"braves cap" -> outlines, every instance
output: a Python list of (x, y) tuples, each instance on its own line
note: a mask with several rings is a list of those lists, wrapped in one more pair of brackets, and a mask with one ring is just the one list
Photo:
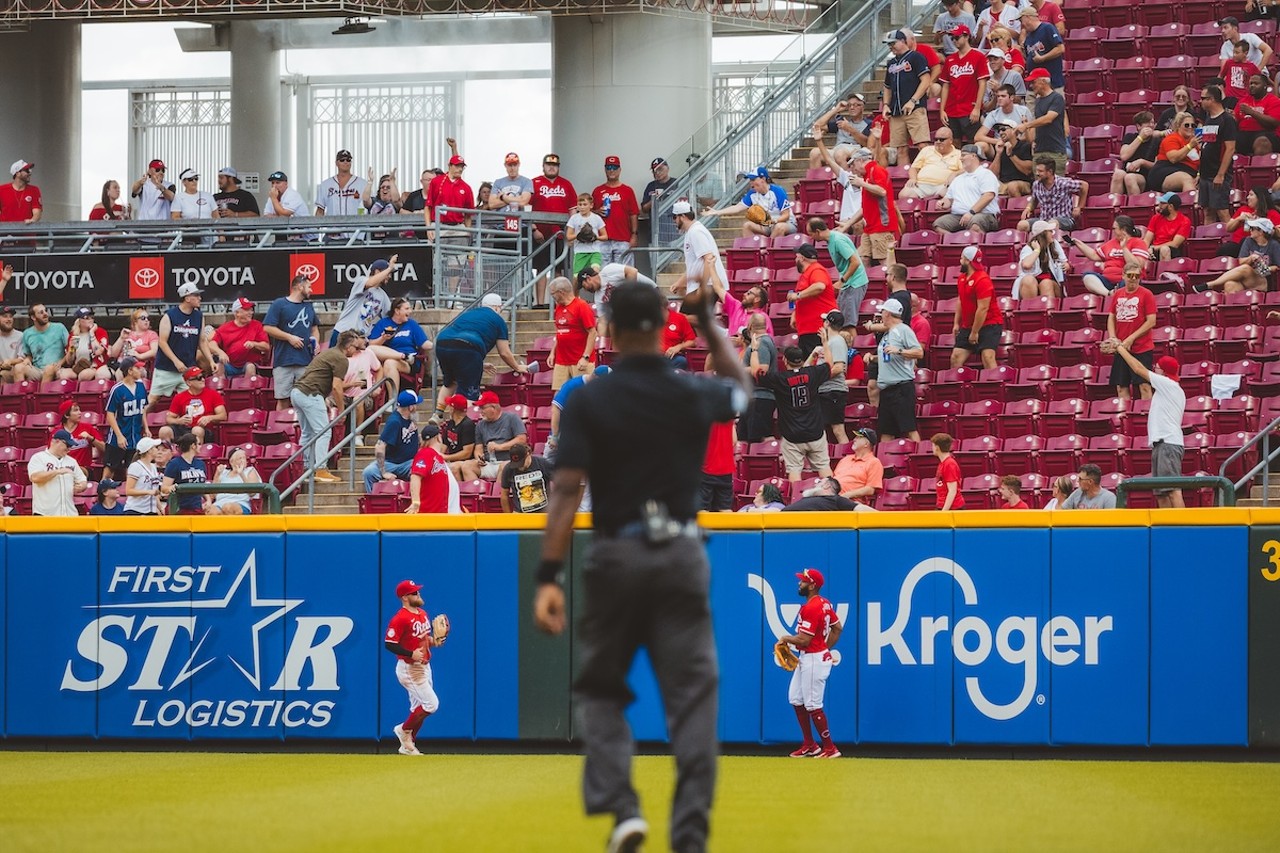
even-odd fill
[(874, 429), (868, 428), (862, 428), (855, 431), (855, 435), (860, 436), (868, 441), (874, 447), (878, 442), (878, 435)]
[(153, 159), (149, 164), (149, 169), (159, 171), (165, 171), (167, 167), (163, 161), (159, 159)]
[(384, 259), (376, 259), (370, 266), (370, 272), (379, 272), (390, 268), (390, 262)]
[(348, 159), (348, 160), (352, 159), (352, 155), (350, 151), (346, 149), (343, 149), (337, 152), (335, 159), (338, 160)]
[(838, 310), (832, 310), (823, 315), (823, 320), (836, 328), (845, 328), (845, 318), (843, 313)]
[(217, 174), (220, 176), (227, 176), (232, 178), (239, 182), (238, 172), (234, 167), (227, 166), (220, 169)]
[(651, 171), (662, 165), (668, 165), (667, 159), (659, 157), (651, 161)]
[(825, 579), (823, 575), (819, 570), (812, 568), (807, 568), (801, 572), (795, 574), (797, 578), (820, 588), (824, 585)]
[(232, 304), (233, 310), (242, 310), (253, 311), (255, 307), (255, 303), (243, 297), (238, 297)]
[(461, 394), (454, 394), (444, 401), (445, 405), (455, 410), (464, 410), (468, 408), (469, 402), (467, 398)]
[(29, 171), (35, 168), (35, 164), (24, 159), (20, 159), (11, 164), (11, 175), (15, 175), (22, 171)]
[(57, 441), (61, 441), (67, 444), (72, 444), (75, 440), (71, 433), (67, 430), (59, 429), (52, 436), (52, 440)]
[(180, 298), (184, 298), (191, 295), (197, 295), (203, 292), (195, 283), (187, 283), (180, 286), (177, 291)]
[(449, 160), (448, 165), (453, 166), (461, 166), (465, 167), (467, 165), (465, 159), (460, 155), (453, 155)]
[(615, 155), (610, 155), (605, 158), (604, 165), (607, 167), (612, 166), (616, 166), (620, 167), (621, 163), (619, 158)]
[(197, 366), (194, 366), (187, 369), (183, 374), (183, 379), (187, 381), (203, 381), (204, 377), (204, 374), (201, 368)]
[(402, 580), (396, 587), (396, 593), (397, 597), (403, 597), (422, 590), (422, 586), (411, 580)]
[(892, 31), (884, 38), (884, 44), (892, 44), (898, 41), (907, 41), (909, 37), (907, 31), (899, 29), (900, 30)]
[(422, 401), (418, 394), (411, 390), (404, 390), (399, 393), (396, 400), (397, 407), (408, 407), (420, 404)]
[(122, 375), (127, 374), (129, 370), (130, 370), (138, 364), (138, 360), (131, 356), (124, 356), (118, 363), (119, 370)]
[(584, 266), (579, 272), (577, 276), (577, 283), (581, 284), (587, 279), (599, 274), (601, 271), (600, 265), (591, 263)]
[(672, 205), (672, 215), (688, 215), (693, 213), (693, 207), (687, 198), (680, 198)]
[(88, 307), (79, 307), (74, 313), (74, 317), (78, 319), (90, 317), (94, 317), (94, 313), (92, 309)]
[(288, 181), (288, 176), (283, 172), (278, 170), (271, 173), (268, 177), (268, 182), (283, 181)]
[(107, 491), (113, 489), (119, 489), (122, 484), (118, 481), (110, 479), (104, 479), (97, 485), (97, 493), (100, 497)]
[(482, 407), (488, 405), (500, 405), (500, 400), (497, 394), (492, 391), (485, 391), (480, 396), (478, 400), (478, 405)]

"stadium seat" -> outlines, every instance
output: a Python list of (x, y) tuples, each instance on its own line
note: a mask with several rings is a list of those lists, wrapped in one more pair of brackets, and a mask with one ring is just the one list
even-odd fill
[(39, 383), (32, 405), (35, 412), (50, 410), (56, 411), (61, 402), (67, 399), (73, 399), (77, 385), (76, 380), (52, 380)]
[(744, 480), (751, 480), (764, 479), (782, 474), (781, 447), (779, 440), (774, 439), (755, 443), (749, 445), (747, 452), (741, 460), (741, 473)]
[(1000, 477), (993, 473), (986, 473), (973, 476), (964, 477), (961, 483), (961, 494), (965, 501), (965, 509), (990, 509), (995, 507)]
[(1004, 405), (999, 399), (985, 399), (963, 403), (960, 414), (955, 417), (955, 430), (953, 434), (956, 438), (965, 439), (988, 434), (994, 431), (993, 426), (996, 418), (1003, 412)]
[(1014, 228), (1007, 228), (982, 235), (983, 256), (988, 268), (1015, 262), (1025, 241), (1023, 233), (1018, 231)]
[(358, 501), (360, 513), (365, 514), (379, 513), (386, 514), (403, 512), (409, 505), (410, 497), (408, 493), (409, 485), (405, 480), (382, 480), (375, 483), (371, 492), (360, 497)]
[(1047, 438), (1064, 436), (1074, 433), (1075, 420), (1087, 412), (1088, 402), (1082, 398), (1071, 398), (1064, 400), (1056, 400), (1049, 402), (1039, 416), (1040, 429), (1039, 434)]
[[(1150, 55), (1156, 57), (1155, 64), (1156, 68), (1161, 68), (1166, 60), (1181, 58), (1186, 46), (1186, 38), (1191, 29), (1187, 24), (1171, 21), (1159, 21), (1163, 14), (1160, 10), (1174, 8), (1171, 4), (1165, 3), (1156, 4), (1149, 1), (1143, 7), (1144, 19), (1149, 13), (1156, 19), (1147, 21), (1149, 28), (1147, 38), (1144, 47)], [(1165, 78), (1156, 77), (1153, 73), (1151, 85), (1160, 85)]]
[(933, 398), (938, 401), (950, 400), (957, 402), (963, 402), (970, 399), (971, 391), (970, 384), (978, 378), (977, 370), (967, 367), (942, 370), (936, 372), (931, 386)]
[(267, 412), (263, 410), (254, 408), (229, 410), (227, 420), (220, 424), (218, 432), (221, 443), (225, 446), (243, 444), (251, 442), (253, 430), (264, 428), (267, 422)]
[(981, 245), (983, 235), (965, 230), (952, 233), (946, 233), (942, 234), (940, 243), (934, 249), (934, 264), (944, 268), (959, 265), (962, 251), (970, 245)]
[(1000, 365), (994, 368), (979, 370), (977, 378), (972, 382), (972, 392), (975, 397), (981, 400), (998, 400), (1003, 402), (1006, 398), (1005, 393), (1007, 387), (1016, 383), (1018, 374), (1017, 369), (1007, 365)]
[(1224, 293), (1214, 312), (1213, 323), (1224, 328), (1249, 324), (1256, 324), (1259, 320), (1259, 308), (1262, 303), (1263, 294), (1258, 291), (1243, 291), (1235, 293)]
[(490, 483), (482, 479), (467, 481), (460, 481), (459, 486), (459, 499), (461, 507), (465, 512), (474, 513), (480, 512), (482, 498), (489, 493)]
[(1088, 184), (1090, 196), (1109, 194), (1113, 173), (1120, 164), (1119, 159), (1112, 157), (1104, 157), (1104, 158), (1082, 162), (1076, 177)]
[(1106, 90), (1084, 91), (1076, 95), (1071, 107), (1071, 118), (1073, 125), (1084, 127), (1115, 122), (1114, 114), (1115, 92)]
[[(1216, 60), (1221, 45), (1223, 41), (1219, 27), (1215, 20), (1192, 24), (1190, 31), (1184, 36), (1184, 49), (1187, 54), (1198, 57), (1213, 56)], [(1200, 4), (1191, 3), (1187, 5), (1195, 6)]]
[[(1211, 359), (1222, 363), (1240, 360), (1254, 354), (1262, 339), (1261, 326), (1250, 323), (1223, 328), (1219, 338), (1210, 342)], [(1223, 310), (1221, 305), (1219, 311)]]
[[(1183, 327), (1179, 339), (1175, 345), (1177, 359), (1182, 362), (1187, 362), (1207, 360), (1218, 360), (1213, 357), (1211, 344), (1221, 336), (1222, 332), (1218, 327), (1210, 325)], [(1187, 307), (1184, 301), (1184, 312)]]
[(963, 403), (957, 399), (936, 399), (932, 402), (920, 404), (917, 416), (917, 428), (921, 436), (930, 436), (937, 433), (948, 433), (954, 435), (955, 425), (955, 420), (963, 410)]
[(1247, 394), (1216, 401), (1215, 409), (1210, 411), (1208, 418), (1208, 425), (1211, 433), (1217, 435), (1240, 432), (1252, 432), (1258, 429), (1259, 404), (1256, 398)]
[[(1110, 123), (1102, 123), (1084, 126), (1080, 133), (1081, 145), (1081, 156), (1095, 159), (1105, 157), (1113, 157), (1119, 154), (1124, 129), (1118, 125)], [(1084, 242), (1089, 243), (1095, 242), (1081, 237)], [(1104, 226), (1109, 229), (1111, 222)]]
[(1090, 401), (1087, 415), (1077, 417), (1075, 432), (1090, 438), (1119, 432), (1123, 418), (1129, 407), (1129, 401), (1124, 398), (1112, 396), (1104, 399)]
[(988, 472), (994, 470), (993, 466), (994, 462), (993, 455), (1001, 446), (1001, 440), (995, 436), (987, 434), (961, 438), (956, 445), (955, 454), (957, 461), (963, 470), (973, 472)]
[(1096, 57), (1100, 55), (1100, 43), (1107, 35), (1107, 28), (1100, 26), (1087, 26), (1069, 30), (1064, 40), (1066, 55), (1076, 57), (1078, 61), (1083, 59)]
[(1107, 192), (1103, 192), (1097, 195), (1089, 195), (1082, 210), (1081, 221), (1086, 228), (1111, 228), (1119, 207), (1124, 202), (1124, 196)]
[[(21, 421), (21, 416), (13, 412), (0, 412), (0, 446), (14, 445), (16, 441), (16, 429)], [(1, 476), (0, 481), (5, 480)]]
[(15, 430), (15, 438), (17, 446), (24, 450), (32, 448), (43, 448), (49, 445), (52, 432), (57, 429), (60, 423), (60, 417), (56, 410), (49, 410), (25, 415)]
[(723, 251), (727, 270), (731, 275), (735, 270), (762, 267), (764, 263), (764, 253), (768, 244), (768, 238), (760, 235), (755, 235), (748, 237), (736, 237), (731, 246)]
[[(1152, 72), (1155, 66), (1155, 60), (1148, 56), (1123, 56), (1116, 59), (1111, 72), (1112, 88), (1118, 92), (1133, 92), (1137, 90), (1145, 90), (1152, 86)], [(1148, 107), (1158, 93), (1153, 92), (1144, 99)]]
[(934, 230), (920, 230), (904, 233), (901, 237), (895, 250), (895, 255), (897, 262), (910, 268), (931, 263), (935, 246), (940, 240), (939, 235)]
[(114, 383), (109, 379), (95, 379), (77, 382), (73, 398), (82, 411), (104, 412), (106, 398)]
[(1253, 433), (1245, 431), (1238, 431), (1233, 433), (1217, 435), (1214, 440), (1213, 446), (1207, 450), (1206, 459), (1208, 469), (1217, 476), (1226, 465), (1223, 475), (1234, 481), (1238, 480), (1257, 463), (1257, 445), (1239, 457), (1227, 464), (1229, 459), (1253, 438)]
[(1055, 477), (1075, 473), (1083, 462), (1082, 454), (1087, 445), (1087, 438), (1074, 433), (1048, 437), (1038, 455), (1040, 471), (1047, 477)]
[(999, 449), (994, 453), (995, 469), (1004, 474), (1023, 475), (1037, 470), (1037, 457), (1045, 442), (1038, 435), (1028, 433), (1002, 439)]

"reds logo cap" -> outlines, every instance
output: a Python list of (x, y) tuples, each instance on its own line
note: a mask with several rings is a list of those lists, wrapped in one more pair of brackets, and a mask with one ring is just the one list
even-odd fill
[(14, 162), (10, 168), (11, 175), (16, 176), (19, 172), (26, 171), (30, 171), (35, 168), (35, 164), (24, 159), (21, 159)]
[(808, 568), (803, 571), (796, 574), (797, 579), (804, 581), (813, 585), (819, 589), (825, 584), (825, 579), (823, 575), (819, 570), (812, 568)]
[(421, 590), (422, 586), (411, 580), (403, 580), (396, 586), (396, 593), (397, 597), (403, 597), (417, 592)]

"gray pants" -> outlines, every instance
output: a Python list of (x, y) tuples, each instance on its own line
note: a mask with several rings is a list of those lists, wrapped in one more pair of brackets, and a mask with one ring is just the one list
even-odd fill
[[(330, 419), (326, 398), (319, 395), (307, 395), (294, 386), (290, 393), (290, 399), (298, 416), (301, 428), (300, 443), (305, 447), (304, 458), (306, 464), (309, 468), (328, 454), (331, 435), (330, 431), (325, 429)], [(310, 445), (314, 438), (316, 443)]]
[(579, 726), (585, 746), (584, 798), (587, 814), (613, 814), (620, 820), (640, 815), (638, 797), (630, 779), (634, 740), (623, 711), (635, 699), (625, 681), (638, 647), (647, 648), (663, 698), (670, 740), (678, 771), (670, 824), (672, 850), (682, 853), (705, 850), (717, 767), (718, 668), (709, 604), (709, 567), (702, 542), (682, 536), (663, 546), (651, 546), (634, 539), (595, 539), (584, 575), (585, 602), (580, 626), (581, 664), (574, 686)]
[(852, 325), (856, 326), (858, 322), (859, 309), (862, 301), (866, 298), (867, 285), (855, 287), (842, 287), (837, 294), (837, 306), (844, 318), (846, 326)]

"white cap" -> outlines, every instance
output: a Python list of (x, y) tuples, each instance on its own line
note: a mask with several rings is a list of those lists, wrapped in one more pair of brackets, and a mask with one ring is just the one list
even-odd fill
[(1274, 233), (1274, 224), (1267, 218), (1250, 219), (1245, 223), (1247, 228), (1257, 228), (1268, 234)]
[(902, 316), (903, 308), (900, 302), (896, 299), (886, 299), (879, 307), (881, 312), (887, 312), (896, 316)]
[(32, 169), (35, 166), (31, 162), (24, 159), (16, 160), (11, 166), (10, 171), (11, 176), (16, 175), (18, 172)]
[(849, 155), (849, 160), (866, 160), (874, 158), (872, 152), (866, 148), (855, 145)]
[(1056, 220), (1037, 220), (1032, 226), (1029, 234), (1033, 237), (1045, 232), (1056, 230)]
[(987, 53), (987, 59), (996, 58), (1003, 59), (1007, 58), (1007, 54), (1001, 48), (991, 48)]
[(195, 283), (187, 283), (180, 286), (177, 291), (179, 298), (184, 298), (191, 295), (201, 294), (203, 292)]
[(687, 198), (680, 198), (672, 205), (672, 215), (687, 215), (693, 213), (693, 208)]
[(496, 309), (502, 307), (502, 299), (497, 293), (488, 293), (482, 298), (481, 303), (482, 306)]
[(962, 250), (961, 257), (965, 260), (972, 262), (978, 257), (980, 250), (978, 246), (974, 245), (969, 245)]
[(145, 453), (161, 445), (163, 443), (157, 439), (149, 437), (144, 437), (138, 441), (136, 448), (138, 453), (141, 454)]

